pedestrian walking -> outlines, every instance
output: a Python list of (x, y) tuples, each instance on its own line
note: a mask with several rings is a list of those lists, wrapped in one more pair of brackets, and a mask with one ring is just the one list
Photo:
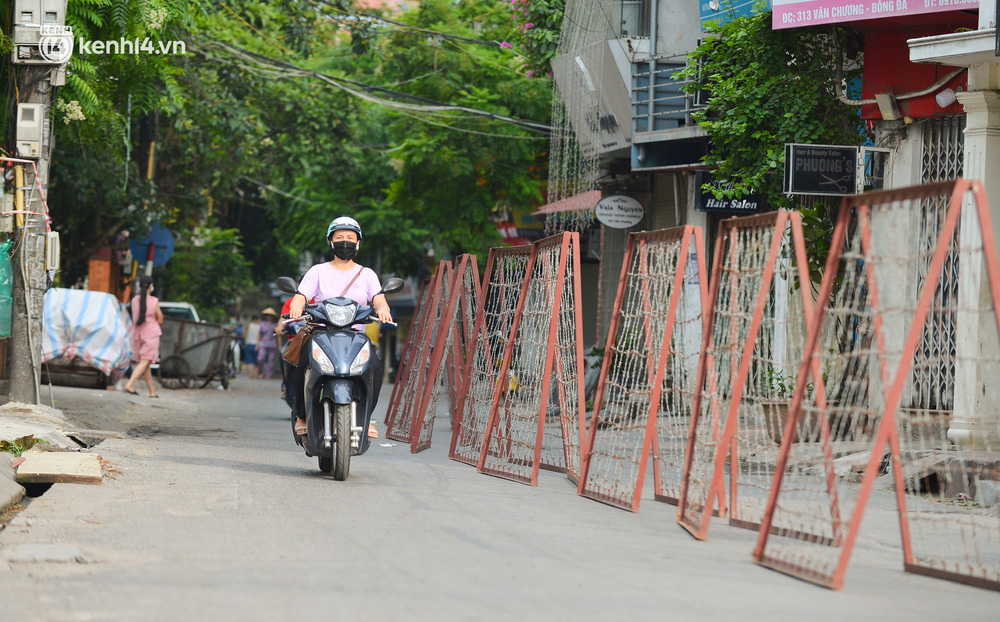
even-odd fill
[(258, 368), (263, 379), (271, 379), (274, 373), (276, 356), (278, 346), (276, 332), (277, 313), (273, 308), (269, 307), (261, 312), (260, 332), (258, 344)]
[(260, 336), (260, 317), (256, 314), (252, 314), (251, 320), (246, 329), (246, 333), (244, 338), (245, 344), (245, 361), (247, 368), (247, 374), (249, 379), (254, 380), (258, 378), (258, 363), (257, 348)]
[(141, 376), (146, 384), (151, 398), (158, 398), (153, 384), (150, 366), (159, 360), (159, 346), (163, 316), (159, 306), (157, 297), (150, 295), (154, 288), (150, 276), (144, 275), (139, 280), (139, 293), (131, 299), (131, 313), (133, 321), (133, 357), (137, 362), (132, 374), (124, 389), (128, 394), (137, 395), (134, 385)]

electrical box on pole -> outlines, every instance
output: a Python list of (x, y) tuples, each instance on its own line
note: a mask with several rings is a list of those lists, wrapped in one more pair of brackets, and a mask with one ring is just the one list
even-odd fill
[(16, 143), (18, 157), (27, 158), (39, 158), (41, 153), (41, 147), (43, 139), (43, 133), (45, 114), (45, 104), (19, 103), (17, 108)]
[(58, 270), (60, 265), (60, 259), (61, 249), (59, 232), (51, 231), (46, 233), (45, 256), (45, 271)]
[(44, 65), (60, 65), (67, 62), (72, 53), (73, 41), (71, 29), (65, 26), (67, 0), (15, 0), (14, 20), (12, 37), (14, 46), (11, 55), (11, 60), (13, 64)]

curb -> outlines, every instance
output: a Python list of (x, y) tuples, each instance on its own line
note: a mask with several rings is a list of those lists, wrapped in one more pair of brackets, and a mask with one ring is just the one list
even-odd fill
[(3, 512), (20, 502), (25, 493), (24, 488), (16, 482), (16, 473), (7, 460), (0, 458), (0, 512)]

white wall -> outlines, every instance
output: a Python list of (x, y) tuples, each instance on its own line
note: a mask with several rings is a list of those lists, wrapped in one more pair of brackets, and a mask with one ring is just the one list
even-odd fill
[(654, 0), (658, 2), (657, 21), (657, 56), (665, 56), (686, 54), (695, 48), (701, 35), (700, 16), (698, 2), (680, 2), (668, 0)]

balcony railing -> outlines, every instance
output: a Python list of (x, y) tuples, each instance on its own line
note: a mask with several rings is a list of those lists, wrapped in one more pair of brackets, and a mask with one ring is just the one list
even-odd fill
[(691, 113), (704, 107), (696, 94), (688, 94), (682, 90), (685, 85), (692, 83), (691, 79), (675, 79), (675, 74), (686, 68), (688, 63), (676, 57), (660, 59), (651, 59), (632, 63), (632, 122), (635, 133), (650, 132), (674, 129), (694, 124)]

